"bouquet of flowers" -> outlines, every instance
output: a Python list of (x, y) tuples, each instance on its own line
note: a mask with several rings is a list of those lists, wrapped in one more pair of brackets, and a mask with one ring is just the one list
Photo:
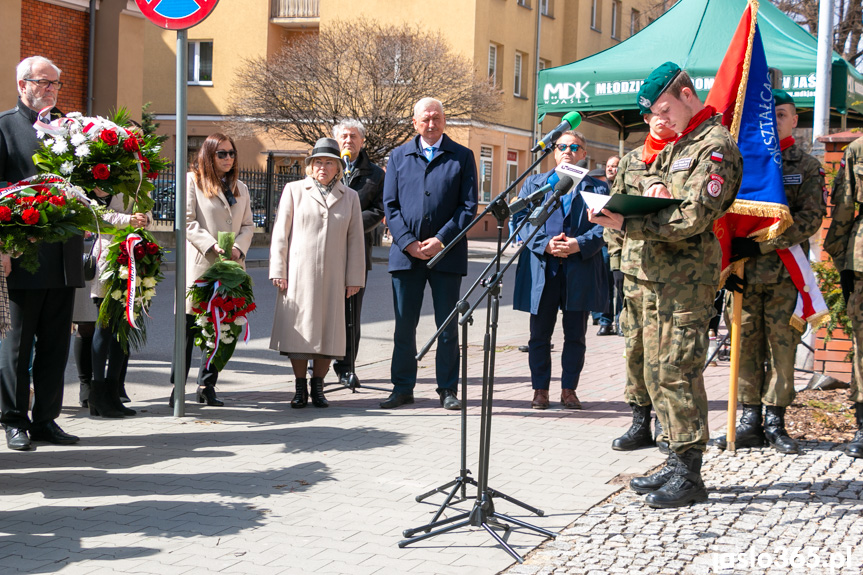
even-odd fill
[(103, 327), (108, 327), (116, 336), (124, 351), (128, 354), (130, 346), (139, 350), (146, 342), (146, 324), (142, 316), (146, 315), (152, 299), (156, 293), (155, 286), (165, 277), (160, 270), (164, 251), (154, 240), (150, 233), (142, 229), (134, 230), (128, 229), (124, 232), (114, 236), (115, 240), (108, 246), (106, 255), (107, 265), (99, 279), (105, 283), (106, 295), (100, 307), (98, 320)]
[(188, 295), (193, 304), (192, 310), (197, 317), (193, 329), (195, 336), (195, 344), (199, 346), (207, 357), (207, 367), (213, 366), (216, 370), (221, 371), (232, 355), (242, 332), (244, 341), (249, 342), (249, 327), (246, 315), (255, 309), (252, 279), (239, 263), (229, 260), (235, 239), (234, 233), (219, 232), (218, 241), (219, 246), (225, 253), (195, 282)]
[(35, 176), (10, 187), (0, 190), (0, 244), (5, 252), (14, 255), (19, 255), (22, 268), (34, 273), (38, 268), (38, 245), (42, 242), (63, 242), (75, 235), (81, 235), (85, 231), (104, 231), (113, 229), (108, 223), (101, 220), (101, 208), (94, 208), (81, 190), (71, 186), (61, 178), (49, 174)]
[(34, 126), (43, 146), (32, 156), (36, 167), (43, 172), (58, 174), (68, 179), (70, 183), (89, 191), (97, 187), (111, 195), (122, 194), (126, 208), (132, 202), (136, 203), (135, 211), (144, 213), (151, 210), (154, 204), (148, 193), (155, 188), (152, 182), (167, 163), (159, 154), (161, 149), (160, 138), (154, 135), (145, 135), (141, 129), (132, 125), (127, 110), (121, 109), (110, 119), (99, 117), (85, 117), (76, 112), (54, 120), (49, 125), (39, 121)]

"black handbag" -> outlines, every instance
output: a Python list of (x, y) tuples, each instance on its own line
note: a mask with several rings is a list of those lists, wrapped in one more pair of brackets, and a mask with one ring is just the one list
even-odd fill
[(92, 242), (89, 253), (83, 254), (83, 268), (84, 280), (89, 282), (95, 278), (97, 267), (97, 256), (93, 254), (93, 250), (99, 239), (98, 235), (95, 240)]

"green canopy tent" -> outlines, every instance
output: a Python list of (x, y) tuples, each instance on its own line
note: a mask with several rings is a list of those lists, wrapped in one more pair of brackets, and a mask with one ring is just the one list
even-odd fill
[[(681, 0), (663, 15), (634, 36), (611, 48), (569, 64), (540, 71), (537, 99), (539, 120), (548, 114), (558, 115), (574, 110), (579, 111), (585, 119), (617, 130), (622, 141), (633, 131), (645, 131), (646, 127), (636, 105), (637, 93), (644, 78), (657, 66), (666, 61), (672, 60), (689, 72), (702, 99), (707, 95), (746, 5), (746, 0)], [(800, 126), (810, 125), (815, 96), (817, 40), (767, 0), (761, 0), (758, 12), (758, 21), (769, 66), (783, 72), (783, 88), (793, 96), (800, 112)], [(846, 117), (850, 125), (863, 124), (863, 76), (834, 51), (832, 60), (831, 124), (838, 128)]]

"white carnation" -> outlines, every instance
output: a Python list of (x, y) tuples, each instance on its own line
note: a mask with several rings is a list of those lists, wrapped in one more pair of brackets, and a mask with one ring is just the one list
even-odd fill
[(36, 131), (37, 139), (41, 139), (40, 140), (44, 138), (46, 134), (42, 131), (38, 129)]
[(52, 152), (58, 155), (61, 155), (68, 151), (69, 147), (68, 143), (64, 138), (60, 137), (54, 138), (51, 146)]
[(90, 147), (86, 144), (81, 144), (76, 147), (75, 152), (76, 157), (85, 157), (89, 156), (90, 152)]
[(196, 320), (196, 324), (201, 327), (205, 327), (209, 322), (206, 316), (198, 316)]
[(66, 117), (71, 118), (79, 118), (83, 117), (83, 114), (79, 112), (71, 112), (67, 114)]
[(140, 276), (136, 276), (135, 281), (135, 285), (136, 287), (140, 287), (142, 284), (142, 280)]
[(118, 276), (121, 279), (127, 279), (128, 277), (129, 271), (128, 267), (122, 266), (121, 267)]
[(67, 175), (71, 174), (74, 170), (74, 165), (72, 162), (68, 161), (63, 163), (60, 167), (60, 171), (63, 175)]
[(147, 288), (151, 288), (155, 287), (157, 283), (154, 277), (147, 277), (143, 279), (143, 286)]
[(247, 323), (247, 319), (244, 317), (240, 317), (236, 319), (234, 323), (235, 323), (240, 326), (244, 325)]
[(118, 289), (119, 290), (114, 290), (111, 294), (112, 298), (118, 301), (122, 301), (124, 297), (123, 293), (122, 291)]
[(70, 139), (72, 145), (78, 146), (86, 142), (87, 140), (86, 136), (82, 132), (77, 132), (72, 135)]

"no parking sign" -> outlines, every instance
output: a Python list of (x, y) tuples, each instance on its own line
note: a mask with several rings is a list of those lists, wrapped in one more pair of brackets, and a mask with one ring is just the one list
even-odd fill
[(184, 30), (200, 23), (210, 14), (219, 0), (136, 0), (138, 6), (146, 18), (159, 27), (171, 30)]

